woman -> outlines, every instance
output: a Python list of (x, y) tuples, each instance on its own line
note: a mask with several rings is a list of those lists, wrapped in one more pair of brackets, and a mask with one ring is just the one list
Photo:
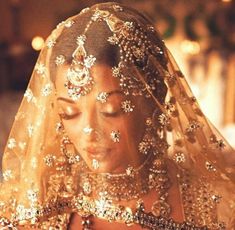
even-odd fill
[(235, 155), (233, 151), (202, 113), (182, 74), (176, 66), (169, 52), (149, 21), (144, 16), (132, 9), (116, 3), (102, 3), (83, 10), (77, 15), (59, 24), (48, 39), (35, 67), (32, 77), (13, 126), (3, 158), (3, 181), (1, 185), (1, 204), (0, 208), (1, 224), (6, 228), (11, 226), (21, 229), (138, 229), (149, 229), (235, 229), (235, 193)]

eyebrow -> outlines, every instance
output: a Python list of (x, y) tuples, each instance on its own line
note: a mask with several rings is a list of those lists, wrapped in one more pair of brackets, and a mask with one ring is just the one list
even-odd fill
[(124, 95), (124, 93), (120, 90), (112, 90), (114, 91), (107, 92), (109, 96), (113, 95), (114, 94), (119, 94)]
[[(75, 104), (77, 103), (73, 100), (68, 98), (60, 97), (58, 97), (57, 100), (61, 100), (67, 102), (71, 104)], [(124, 93), (120, 90), (112, 90), (114, 91), (107, 92), (109, 96), (116, 94), (119, 94), (124, 95)]]
[(61, 100), (72, 104), (75, 104), (75, 101), (71, 99), (62, 97), (58, 97), (57, 100)]

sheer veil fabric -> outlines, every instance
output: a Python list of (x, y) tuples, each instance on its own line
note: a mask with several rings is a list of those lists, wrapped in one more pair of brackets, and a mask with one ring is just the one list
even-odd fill
[[(48, 38), (40, 54), (16, 117), (2, 159), (2, 180), (0, 186), (0, 225), (6, 226), (30, 228), (48, 229), (53, 226), (65, 229), (68, 224), (70, 214), (75, 212), (82, 216), (87, 216), (130, 225), (138, 224), (151, 229), (163, 229), (167, 226), (171, 229), (178, 225), (183, 229), (183, 225), (194, 226), (188, 229), (197, 229), (205, 227), (209, 229), (235, 229), (235, 152), (202, 112), (183, 75), (158, 33), (147, 18), (133, 9), (114, 2), (95, 5), (60, 23)], [(183, 212), (183, 221), (170, 221), (172, 210), (177, 209), (171, 201), (170, 188), (176, 183)], [(145, 203), (145, 199), (153, 190), (156, 194), (149, 204)], [(146, 214), (145, 225), (141, 220), (140, 213)], [(148, 220), (154, 218), (156, 226)]]

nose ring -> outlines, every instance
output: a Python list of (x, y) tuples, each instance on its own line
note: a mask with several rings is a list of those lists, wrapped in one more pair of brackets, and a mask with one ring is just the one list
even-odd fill
[(89, 135), (90, 134), (94, 131), (94, 129), (88, 126), (84, 128), (83, 127), (83, 132)]
[(89, 126), (87, 126), (83, 128), (83, 132), (88, 135), (92, 135), (91, 134), (95, 136), (95, 138), (97, 141), (101, 140), (102, 134), (102, 133), (92, 128), (88, 125)]

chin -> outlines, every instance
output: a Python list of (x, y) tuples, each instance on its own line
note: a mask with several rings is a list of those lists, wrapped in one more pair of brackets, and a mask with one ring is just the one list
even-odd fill
[(91, 172), (98, 173), (118, 173), (125, 172), (125, 168), (121, 169), (120, 165), (118, 168), (118, 165), (113, 162), (99, 162), (99, 167), (96, 168), (96, 169), (92, 166), (92, 162), (90, 161), (89, 160), (88, 167)]

